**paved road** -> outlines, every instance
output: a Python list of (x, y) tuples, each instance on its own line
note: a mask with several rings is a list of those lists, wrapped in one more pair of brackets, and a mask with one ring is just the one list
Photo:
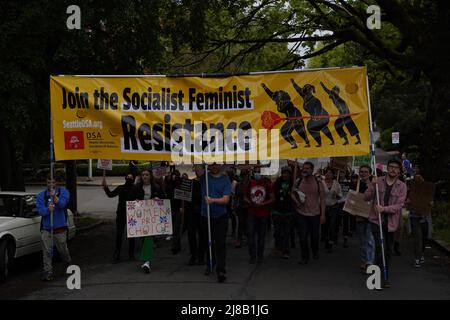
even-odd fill
[(248, 264), (247, 248), (233, 249), (231, 236), (228, 240), (227, 264), (228, 278), (225, 284), (216, 283), (214, 276), (203, 276), (204, 266), (188, 266), (187, 238), (184, 234), (182, 252), (175, 256), (170, 253), (170, 242), (163, 241), (162, 247), (155, 249), (154, 269), (150, 275), (143, 274), (139, 268), (139, 263), (127, 261), (114, 265), (110, 262), (114, 239), (114, 225), (107, 224), (78, 236), (70, 245), (74, 262), (80, 266), (82, 271), (82, 290), (67, 290), (65, 283), (66, 279), (61, 263), (56, 265), (57, 279), (51, 283), (43, 283), (39, 281), (40, 267), (40, 256), (36, 255), (20, 260), (17, 268), (10, 281), (0, 287), (0, 299), (193, 299), (197, 300), (220, 299), (411, 299), (450, 299), (450, 263), (448, 257), (433, 248), (427, 251), (427, 264), (421, 269), (413, 269), (410, 264), (411, 253), (409, 242), (404, 243), (403, 253), (402, 257), (394, 257), (392, 272), (392, 288), (381, 292), (368, 291), (365, 284), (367, 276), (361, 273), (358, 268), (358, 247), (355, 239), (351, 239), (351, 247), (347, 249), (338, 246), (331, 255), (321, 251), (320, 261), (304, 266), (300, 266), (298, 249), (294, 251), (290, 260), (285, 260), (269, 255), (272, 246), (271, 235), (267, 236), (268, 256), (264, 264), (254, 266)]

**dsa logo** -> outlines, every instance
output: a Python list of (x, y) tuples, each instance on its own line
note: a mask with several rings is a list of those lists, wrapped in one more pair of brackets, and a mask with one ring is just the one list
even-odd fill
[(83, 132), (81, 131), (71, 131), (67, 132), (64, 132), (65, 145), (65, 149), (67, 150), (71, 150), (84, 149), (84, 139)]

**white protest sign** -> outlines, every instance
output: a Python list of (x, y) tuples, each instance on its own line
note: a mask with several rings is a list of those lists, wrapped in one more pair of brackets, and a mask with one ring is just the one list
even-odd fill
[(161, 163), (162, 162), (153, 162), (152, 165), (152, 173), (154, 178), (158, 179), (163, 177), (167, 175), (168, 171), (169, 168)]
[(159, 235), (170, 235), (173, 233), (170, 200), (168, 199), (151, 199), (149, 200), (145, 200), (127, 201), (127, 237), (129, 238), (150, 236)]
[(112, 160), (110, 159), (98, 159), (97, 166), (98, 169), (108, 170), (112, 170)]
[(399, 144), (399, 132), (392, 132), (392, 144)]

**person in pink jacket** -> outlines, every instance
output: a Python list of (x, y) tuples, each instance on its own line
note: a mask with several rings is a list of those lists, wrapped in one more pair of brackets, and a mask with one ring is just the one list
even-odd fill
[[(383, 286), (386, 288), (390, 287), (389, 272), (389, 264), (394, 242), (394, 234), (397, 230), (400, 223), (402, 208), (406, 200), (407, 192), (407, 187), (399, 178), (402, 168), (402, 163), (398, 160), (394, 159), (388, 161), (387, 169), (388, 171), (387, 175), (373, 180), (369, 186), (365, 193), (365, 201), (373, 200), (373, 205), (370, 212), (369, 219), (371, 223), (372, 231), (375, 240), (376, 250), (376, 264), (383, 270), (381, 245), (379, 221), (379, 212), (381, 215), (382, 227), (385, 246), (385, 255), (387, 272), (387, 276)], [(375, 184), (378, 184), (380, 206), (376, 200), (376, 189)]]

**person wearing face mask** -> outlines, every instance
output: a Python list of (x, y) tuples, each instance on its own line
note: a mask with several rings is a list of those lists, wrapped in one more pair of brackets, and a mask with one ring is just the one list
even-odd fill
[(270, 212), (270, 206), (275, 200), (275, 198), (272, 184), (270, 180), (261, 176), (260, 167), (258, 166), (253, 169), (253, 177), (247, 185), (244, 191), (244, 200), (248, 205), (247, 231), (250, 260), (249, 261), (250, 264), (261, 263), (264, 261), (265, 237), (267, 228), (268, 219)]
[(314, 260), (319, 260), (319, 241), (320, 225), (326, 222), (325, 213), (325, 197), (323, 184), (313, 175), (314, 165), (310, 162), (305, 162), (301, 172), (301, 178), (297, 181), (294, 189), (291, 195), (294, 202), (294, 205), (297, 218), (297, 223), (300, 235), (301, 253), (301, 259), (300, 264), (304, 265), (308, 263), (310, 255), (308, 242), (310, 237), (310, 244)]
[[(113, 263), (118, 263), (120, 260), (120, 255), (124, 233), (126, 226), (126, 201), (132, 200), (134, 183), (135, 177), (130, 172), (125, 178), (125, 183), (117, 187), (111, 192), (104, 177), (102, 183), (103, 190), (108, 197), (111, 198), (118, 196), (119, 198), (118, 204), (116, 212), (116, 239), (115, 250), (113, 256)], [(135, 238), (128, 238), (128, 252), (130, 260), (134, 260), (135, 244)]]

